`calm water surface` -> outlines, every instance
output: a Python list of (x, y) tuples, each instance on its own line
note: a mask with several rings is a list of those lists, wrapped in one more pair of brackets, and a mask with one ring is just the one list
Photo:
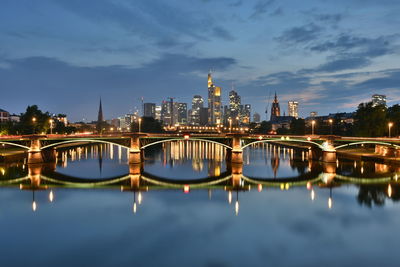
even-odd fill
[[(400, 237), (398, 230), (400, 223), (400, 188), (396, 180), (400, 173), (399, 168), (367, 162), (340, 160), (333, 166), (324, 166), (316, 162), (308, 162), (306, 153), (276, 146), (262, 145), (245, 150), (241, 179), (234, 181), (231, 172), (235, 167), (225, 163), (225, 149), (216, 145), (177, 142), (171, 144), (147, 149), (139, 187), (133, 186), (127, 159), (127, 151), (113, 146), (90, 146), (58, 151), (58, 163), (34, 168), (22, 164), (0, 165), (0, 225), (1, 229), (0, 266), (360, 266), (399, 266), (397, 254)], [(118, 181), (114, 183), (96, 184), (103, 181)], [(332, 168), (336, 169), (336, 175), (329, 173)]]

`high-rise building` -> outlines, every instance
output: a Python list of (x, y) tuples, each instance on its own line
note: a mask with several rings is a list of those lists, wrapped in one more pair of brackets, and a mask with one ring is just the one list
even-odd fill
[(274, 102), (272, 103), (271, 112), (270, 120), (272, 121), (276, 119), (276, 118), (280, 116), (280, 106), (278, 101), (277, 99), (277, 95), (275, 91), (275, 93)]
[(163, 101), (161, 107), (161, 120), (162, 120), (164, 125), (172, 125), (172, 112), (171, 103), (168, 101)]
[(261, 121), (261, 117), (259, 113), (255, 112), (253, 115), (253, 122), (258, 123)]
[(241, 98), (237, 93), (236, 91), (232, 90), (229, 93), (229, 107), (228, 111), (229, 113), (228, 117), (235, 118), (239, 116), (240, 116), (240, 112)]
[(181, 125), (186, 125), (188, 121), (187, 116), (187, 103), (177, 103), (177, 115), (178, 113), (177, 119), (177, 123), (179, 123)]
[(251, 105), (249, 104), (245, 104), (243, 107), (241, 104), (241, 109), (240, 120), (241, 124), (245, 124), (246, 125), (250, 123), (251, 113)]
[(155, 109), (155, 119), (161, 121), (161, 110), (162, 110), (161, 106), (156, 106)]
[(372, 96), (372, 106), (374, 107), (378, 105), (381, 105), (386, 106), (386, 95), (383, 95), (375, 94), (373, 95)]
[(299, 103), (296, 101), (289, 101), (288, 104), (288, 109), (289, 113), (288, 115), (296, 118), (297, 120), (298, 116), (298, 107)]
[(192, 100), (192, 104), (191, 119), (191, 124), (194, 125), (200, 125), (200, 109), (203, 108), (204, 102), (203, 98), (199, 95), (195, 95)]
[(200, 108), (200, 126), (204, 126), (208, 124), (208, 119), (209, 111), (208, 113), (209, 109), (204, 107), (202, 108)]
[(155, 118), (155, 107), (156, 107), (155, 103), (144, 103), (143, 106), (144, 111), (143, 114), (144, 117), (150, 117)]
[(217, 125), (222, 123), (221, 118), (222, 120), (221, 113), (221, 88), (214, 85), (212, 79), (211, 73), (209, 73), (208, 76), (208, 123), (210, 126)]

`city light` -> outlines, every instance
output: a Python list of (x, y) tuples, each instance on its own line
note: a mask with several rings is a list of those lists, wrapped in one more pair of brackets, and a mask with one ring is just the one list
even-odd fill
[(391, 129), (393, 125), (392, 121), (391, 123), (390, 121), (388, 124), (389, 138), (391, 138)]

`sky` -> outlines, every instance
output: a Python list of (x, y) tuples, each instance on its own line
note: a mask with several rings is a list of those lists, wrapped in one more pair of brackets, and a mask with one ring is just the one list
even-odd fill
[(212, 70), (215, 85), (222, 87), (224, 105), (228, 103), (228, 94), (232, 87), (242, 96), (242, 104), (252, 104), (252, 112), (259, 112), (265, 120), (265, 110), (276, 91), (282, 112), (287, 112), (287, 100), (299, 101), (299, 116), (307, 117), (310, 111), (316, 111), (321, 115), (330, 113), (354, 111), (359, 103), (369, 101), (373, 93), (386, 94), (389, 106), (400, 102), (400, 15), (400, 0), (306, 0), (302, 1), (290, 0), (104, 0), (1, 0), (0, 19), (0, 107), (12, 113), (21, 113), (30, 105), (36, 104), (44, 111), (67, 114), (71, 121), (96, 120), (100, 96), (102, 98), (104, 117), (110, 119), (129, 113), (140, 107), (141, 97), (146, 102), (158, 103), (174, 96), (175, 101), (191, 103), (192, 96), (198, 94), (207, 99), (207, 72)]

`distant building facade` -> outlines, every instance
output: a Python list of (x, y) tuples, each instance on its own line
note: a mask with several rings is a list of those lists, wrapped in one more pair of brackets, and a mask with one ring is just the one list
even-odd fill
[(289, 101), (288, 104), (288, 110), (289, 114), (288, 115), (296, 118), (296, 120), (299, 116), (298, 115), (298, 107), (299, 103), (296, 101)]
[(0, 109), (0, 123), (6, 122), (10, 121), (10, 116), (9, 112), (5, 111), (7, 110)]
[(278, 101), (276, 91), (275, 93), (274, 100), (272, 104), (271, 109), (270, 121), (274, 121), (277, 117), (280, 117), (280, 106)]
[(261, 121), (261, 117), (259, 113), (255, 112), (253, 115), (253, 122), (258, 123)]
[(156, 116), (156, 104), (154, 103), (144, 103), (143, 106), (144, 111), (143, 114), (144, 117), (150, 117), (155, 118)]
[(199, 95), (195, 95), (192, 100), (192, 105), (190, 117), (190, 123), (193, 125), (200, 125), (200, 111), (204, 106), (204, 102), (203, 98)]

